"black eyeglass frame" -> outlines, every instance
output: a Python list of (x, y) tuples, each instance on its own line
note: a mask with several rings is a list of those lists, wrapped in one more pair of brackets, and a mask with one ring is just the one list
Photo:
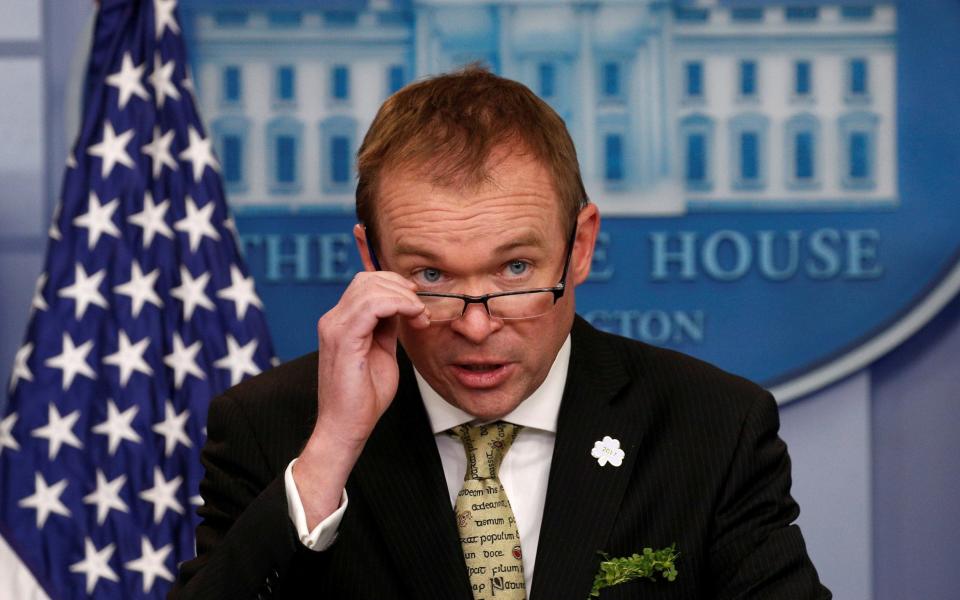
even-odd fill
[[(506, 320), (517, 320), (536, 317), (522, 317), (512, 318), (494, 317), (490, 312), (488, 301), (492, 298), (539, 293), (553, 293), (553, 306), (564, 295), (566, 287), (566, 279), (568, 272), (577, 230), (577, 224), (575, 220), (567, 245), (567, 250), (562, 273), (557, 285), (550, 287), (497, 292), (477, 296), (451, 293), (429, 292), (414, 292), (418, 297), (429, 297), (459, 299), (465, 303), (458, 318), (462, 318), (470, 304), (482, 304), (488, 315), (492, 318), (498, 318)], [(364, 236), (372, 264), (377, 271), (382, 270), (369, 236)], [(436, 322), (443, 322), (457, 320), (455, 318)]]

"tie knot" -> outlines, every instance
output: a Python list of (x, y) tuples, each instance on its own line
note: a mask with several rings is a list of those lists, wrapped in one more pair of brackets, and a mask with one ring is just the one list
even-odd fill
[(459, 439), (464, 444), (467, 460), (467, 466), (464, 481), (472, 479), (479, 480), (497, 477), (497, 473), (503, 458), (522, 427), (508, 422), (499, 421), (488, 425), (475, 426), (461, 425), (450, 430), (451, 435)]

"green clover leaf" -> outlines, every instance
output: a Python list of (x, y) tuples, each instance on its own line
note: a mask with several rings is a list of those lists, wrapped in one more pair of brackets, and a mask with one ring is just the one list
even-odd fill
[(603, 552), (598, 553), (605, 559), (600, 563), (598, 572), (595, 577), (589, 598), (598, 597), (601, 589), (612, 586), (639, 578), (645, 578), (655, 581), (657, 574), (668, 581), (674, 581), (677, 576), (675, 560), (679, 555), (676, 551), (676, 543), (669, 547), (655, 551), (651, 548), (644, 548), (642, 554), (635, 553), (631, 556), (611, 558)]

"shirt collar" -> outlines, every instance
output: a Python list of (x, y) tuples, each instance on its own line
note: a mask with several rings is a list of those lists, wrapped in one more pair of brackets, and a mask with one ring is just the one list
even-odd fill
[[(523, 426), (556, 433), (559, 410), (569, 365), (571, 339), (568, 334), (556, 357), (545, 380), (532, 394), (501, 420)], [(434, 434), (441, 433), (461, 424), (474, 421), (475, 417), (446, 401), (425, 380), (414, 367), (417, 384)]]

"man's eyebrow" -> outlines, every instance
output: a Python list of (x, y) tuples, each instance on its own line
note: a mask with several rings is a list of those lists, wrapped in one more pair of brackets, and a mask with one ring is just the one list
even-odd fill
[(542, 237), (532, 232), (506, 242), (494, 248), (494, 253), (502, 254), (518, 248), (533, 247), (542, 247), (545, 245)]
[(418, 256), (431, 261), (436, 261), (440, 258), (438, 255), (426, 249), (416, 246), (408, 244), (400, 241), (394, 248), (394, 252), (399, 256)]
[[(498, 254), (504, 254), (518, 248), (529, 247), (543, 247), (543, 242), (542, 237), (533, 233), (530, 233), (503, 243), (493, 249), (493, 253)], [(404, 242), (398, 242), (393, 251), (399, 256), (415, 256), (423, 258), (430, 261), (438, 261), (441, 256), (425, 248)]]

